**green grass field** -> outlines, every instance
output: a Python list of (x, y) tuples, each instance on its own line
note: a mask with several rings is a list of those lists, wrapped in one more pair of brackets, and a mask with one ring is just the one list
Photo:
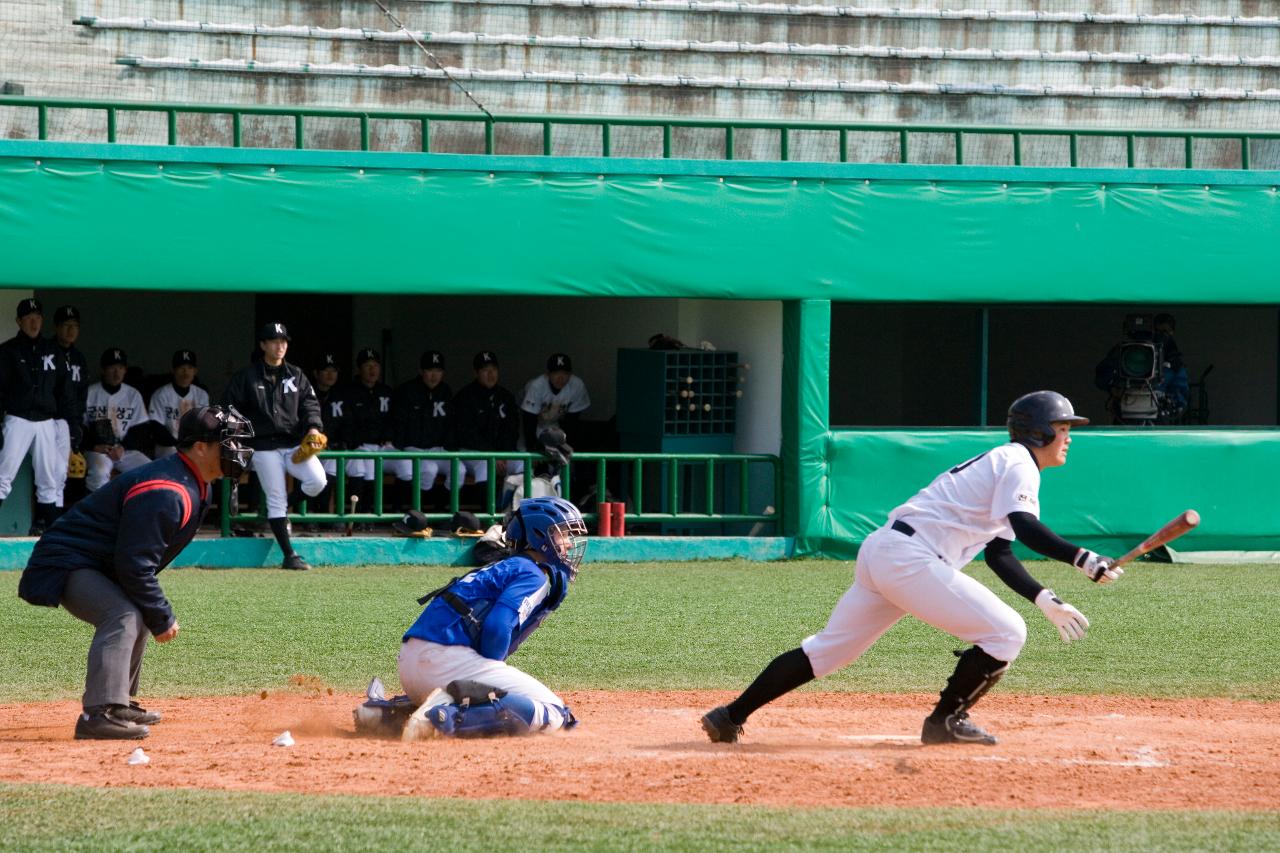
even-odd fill
[[(1280, 848), (1280, 812), (1158, 814), (859, 809), (790, 810), (724, 806), (610, 805), (315, 797), (194, 791), (86, 790), (48, 786), (0, 786), (0, 849), (493, 849), (838, 849), (955, 850), (992, 849), (1183, 850)], [(512, 660), (558, 689), (741, 688), (774, 655), (818, 629), (851, 579), (852, 563), (802, 561), (776, 564), (723, 563), (587, 565), (564, 606)], [(1086, 641), (1066, 646), (1033, 605), (997, 589), (1026, 619), (1031, 633), (1025, 651), (999, 688), (1002, 693), (1098, 693), (1167, 697), (1217, 696), (1270, 701), (1280, 700), (1280, 569), (1269, 566), (1136, 565), (1118, 585), (1096, 587), (1067, 566), (1034, 562), (1032, 572), (1085, 612), (1093, 624)], [(284, 687), (295, 674), (317, 677), (336, 689), (358, 693), (373, 673), (395, 686), (394, 658), (400, 634), (419, 612), (415, 599), (457, 572), (446, 568), (370, 567), (294, 573), (257, 570), (174, 570), (161, 576), (184, 630), (176, 642), (148, 649), (144, 695), (242, 694)], [(0, 625), (9, 653), (0, 658), (0, 701), (68, 699), (80, 694), (90, 630), (62, 611), (30, 607), (16, 598), (17, 572), (0, 574)], [(907, 618), (850, 668), (806, 689), (935, 692), (953, 666), (955, 639)], [(974, 576), (998, 588), (1000, 584), (980, 565)]]

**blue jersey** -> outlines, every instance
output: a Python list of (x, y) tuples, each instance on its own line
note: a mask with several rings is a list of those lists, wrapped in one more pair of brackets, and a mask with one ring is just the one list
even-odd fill
[(563, 573), (545, 567), (524, 555), (516, 555), (462, 577), (446, 588), (449, 594), (434, 597), (401, 640), (415, 638), (438, 644), (469, 646), (486, 658), (502, 661), (509, 657), (563, 600), (567, 591), (567, 579)]

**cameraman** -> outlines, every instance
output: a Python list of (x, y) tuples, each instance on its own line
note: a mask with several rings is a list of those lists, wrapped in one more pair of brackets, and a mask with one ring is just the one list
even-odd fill
[(1132, 314), (1126, 316), (1122, 325), (1123, 339), (1110, 349), (1106, 357), (1095, 367), (1095, 384), (1100, 390), (1108, 392), (1106, 407), (1116, 425), (1134, 421), (1135, 415), (1124, 410), (1126, 391), (1133, 393), (1133, 383), (1143, 381), (1139, 378), (1126, 375), (1121, 357), (1126, 345), (1137, 343), (1155, 344), (1155, 361), (1153, 378), (1146, 384), (1158, 402), (1159, 414), (1154, 418), (1147, 418), (1154, 410), (1141, 416), (1143, 422), (1179, 423), (1185, 413), (1189, 394), (1187, 372), (1178, 346), (1172, 334), (1177, 323), (1171, 314), (1161, 313), (1152, 318), (1148, 315)]
[(1173, 408), (1180, 412), (1185, 412), (1189, 399), (1189, 380), (1187, 370), (1175, 338), (1176, 320), (1170, 313), (1156, 314), (1153, 322), (1155, 331), (1154, 341), (1162, 346), (1164, 369), (1159, 390), (1163, 392)]

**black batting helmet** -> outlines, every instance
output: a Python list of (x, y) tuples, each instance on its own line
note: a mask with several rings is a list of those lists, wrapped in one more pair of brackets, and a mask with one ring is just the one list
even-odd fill
[(1025, 394), (1013, 402), (1008, 411), (1007, 425), (1011, 439), (1036, 447), (1044, 447), (1054, 440), (1056, 423), (1068, 423), (1074, 426), (1088, 424), (1090, 420), (1075, 414), (1071, 402), (1064, 396), (1054, 391), (1042, 390)]

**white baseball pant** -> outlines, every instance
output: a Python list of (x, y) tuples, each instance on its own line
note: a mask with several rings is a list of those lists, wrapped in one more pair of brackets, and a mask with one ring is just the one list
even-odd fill
[(402, 643), (398, 658), (398, 669), (402, 687), (415, 705), (421, 705), (435, 688), (445, 688), (451, 681), (462, 679), (476, 681), (512, 693), (522, 695), (548, 706), (548, 724), (545, 730), (560, 729), (565, 721), (558, 709), (567, 707), (566, 703), (535, 678), (504, 662), (486, 658), (467, 646), (443, 645), (411, 638)]
[(0, 451), (0, 500), (7, 498), (12, 490), (13, 481), (27, 453), (31, 451), (37, 503), (58, 504), (65, 481), (67, 460), (65, 453), (59, 467), (56, 420), (31, 421), (14, 415), (5, 415), (3, 424), (4, 446)]
[(152, 460), (140, 451), (126, 449), (119, 460), (114, 460), (108, 455), (92, 451), (85, 452), (87, 470), (86, 475), (86, 489), (91, 492), (105, 485), (110, 480), (112, 472), (124, 473), (146, 464)]
[[(449, 460), (433, 459), (423, 459), (418, 461), (420, 476), (420, 488), (425, 491), (432, 488), (438, 476), (443, 475), (445, 488), (449, 488), (451, 464)], [(404, 459), (388, 460), (385, 466), (385, 470), (391, 472), (399, 480), (408, 482), (412, 480), (413, 464), (414, 460)], [(413, 451), (444, 452), (444, 448), (439, 446), (431, 448), (408, 447), (403, 450)]]
[(1026, 626), (1021, 616), (981, 583), (943, 561), (917, 536), (910, 537), (885, 527), (871, 533), (858, 552), (854, 583), (836, 605), (824, 630), (801, 642), (816, 677), (820, 678), (842, 668), (861, 656), (877, 639), (907, 613), (966, 642), (973, 643), (997, 660), (1011, 662), (1017, 657), (1026, 640)]
[(266, 499), (268, 519), (287, 517), (287, 491), (286, 474), (291, 475), (297, 479), (304, 494), (313, 498), (322, 491), (326, 484), (325, 472), (318, 457), (313, 455), (300, 463), (293, 462), (291, 458), (298, 446), (284, 448), (255, 450), (252, 459), (252, 468), (257, 475)]

